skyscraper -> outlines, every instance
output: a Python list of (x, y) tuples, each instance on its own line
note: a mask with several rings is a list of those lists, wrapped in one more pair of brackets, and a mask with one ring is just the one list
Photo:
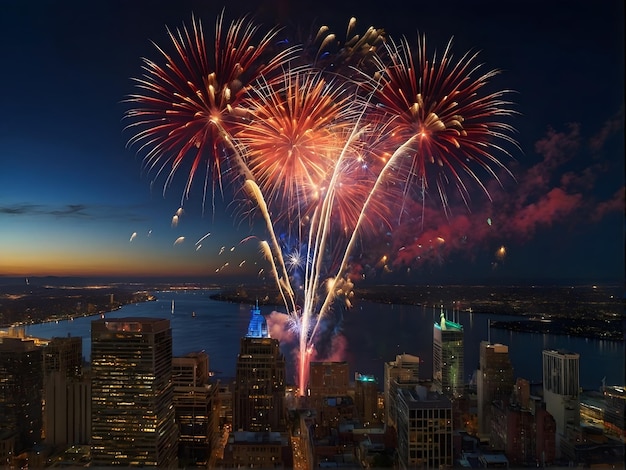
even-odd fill
[(451, 467), (453, 462), (452, 429), (452, 405), (449, 399), (438, 392), (429, 391), (426, 387), (420, 385), (413, 388), (399, 389), (397, 398), (398, 469), (412, 469), (416, 468), (429, 469), (437, 469)]
[(355, 373), (355, 406), (359, 418), (364, 425), (369, 426), (379, 422), (378, 407), (378, 385), (374, 376), (365, 374)]
[[(32, 448), (36, 443), (40, 442), (42, 427), (42, 389), (43, 383), (42, 348), (36, 345), (34, 341), (17, 338), (5, 337), (0, 340), (0, 439), (13, 442), (13, 449), (6, 449), (7, 453), (15, 454)], [(6, 460), (10, 455), (0, 455), (0, 465), (12, 463)]]
[(91, 423), (91, 400), (90, 379), (82, 376), (82, 337), (54, 337), (43, 350), (44, 373), (44, 397), (45, 405), (43, 410), (44, 436), (46, 444), (54, 446), (64, 446), (76, 444), (88, 444), (90, 439)]
[(486, 341), (481, 341), (480, 348), (479, 368), (477, 378), (478, 422), (478, 427), (479, 435), (483, 437), (489, 437), (492, 413), (491, 409), (493, 401), (498, 401), (507, 406), (514, 389), (513, 370), (509, 357), (508, 350), (508, 346), (500, 344), (492, 344)]
[(395, 406), (397, 391), (398, 388), (411, 388), (419, 384), (419, 365), (420, 361), (419, 357), (408, 354), (396, 355), (396, 360), (384, 363), (384, 387), (385, 409), (385, 419), (387, 424), (394, 427), (396, 423), (396, 411)]
[(92, 322), (91, 338), (92, 380), (92, 462), (94, 466), (140, 466), (175, 467), (177, 463), (177, 437), (173, 401), (172, 372), (172, 337), (170, 323), (167, 319), (129, 317), (111, 320), (101, 319)]
[(567, 424), (578, 426), (580, 417), (580, 407), (579, 394), (580, 390), (579, 379), (579, 354), (561, 350), (543, 350), (542, 354), (543, 376), (543, 393), (546, 410), (555, 418), (557, 437), (557, 455), (559, 455), (559, 446), (560, 436), (564, 435)]
[(209, 373), (209, 362), (208, 355), (203, 352), (189, 353), (183, 357), (174, 357), (172, 361), (173, 370), (174, 404), (177, 424), (179, 432), (179, 447), (178, 454), (180, 463), (195, 465), (209, 461), (210, 453), (217, 438), (219, 416), (217, 386), (208, 383)]
[(444, 394), (453, 398), (457, 398), (463, 395), (464, 389), (464, 357), (463, 328), (460, 324), (447, 320), (443, 311), (439, 322), (434, 324), (433, 329), (433, 381), (435, 386)]
[(265, 320), (257, 306), (252, 309), (247, 336), (242, 338), (240, 344), (240, 352), (237, 359), (236, 372), (236, 379), (233, 396), (233, 418), (234, 430), (253, 431), (282, 431), (285, 427), (284, 397), (285, 393), (285, 359), (279, 348), (279, 341), (269, 337)]

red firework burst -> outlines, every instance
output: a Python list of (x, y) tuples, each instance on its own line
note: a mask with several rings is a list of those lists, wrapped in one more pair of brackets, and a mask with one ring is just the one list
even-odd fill
[(445, 186), (453, 181), (467, 205), (469, 198), (468, 181), (474, 181), (489, 195), (476, 170), (482, 170), (497, 180), (496, 168), (506, 168), (498, 157), (510, 156), (503, 144), (517, 144), (512, 137), (513, 127), (500, 120), (513, 114), (510, 101), (504, 99), (510, 90), (487, 92), (486, 86), (499, 70), (481, 72), (481, 65), (476, 63), (477, 54), (467, 53), (457, 61), (453, 60), (450, 41), (440, 59), (433, 55), (432, 62), (427, 56), (426, 39), (419, 37), (416, 50), (412, 50), (406, 38), (398, 43), (391, 40), (386, 43), (387, 54), (385, 67), (376, 94), (377, 118), (384, 123), (380, 151), (389, 159), (395, 152), (398, 162), (393, 166), (394, 177), (405, 184), (405, 193), (410, 191), (415, 182), (421, 198), (434, 180), (444, 209), (449, 210)]
[(260, 81), (257, 86), (251, 87), (243, 105), (250, 115), (237, 132), (236, 137), (249, 170), (264, 195), (269, 206), (276, 211), (277, 217), (300, 218), (311, 214), (327, 187), (355, 122), (354, 96), (344, 92), (340, 82), (327, 81), (318, 73), (305, 70), (300, 70), (293, 72), (287, 72), (278, 80), (272, 82)]
[[(259, 35), (259, 27), (245, 17), (233, 22), (224, 31), (223, 14), (216, 20), (213, 50), (207, 48), (201, 22), (192, 17), (191, 28), (177, 29), (175, 33), (167, 29), (174, 51), (171, 55), (155, 44), (165, 62), (161, 65), (144, 58), (143, 77), (134, 79), (139, 91), (126, 99), (134, 106), (124, 116), (132, 121), (128, 126), (134, 133), (128, 145), (138, 147), (139, 152), (145, 151), (144, 164), (148, 171), (168, 172), (163, 191), (169, 186), (176, 171), (188, 163), (189, 167), (183, 197), (188, 197), (196, 172), (203, 167), (206, 171), (204, 185), (211, 179), (214, 190), (216, 182), (220, 187), (226, 159), (231, 153), (232, 124), (236, 119), (236, 108), (248, 85), (262, 75), (268, 76), (286, 62), (293, 50), (272, 51), (278, 29), (272, 29), (264, 35)], [(273, 53), (266, 62), (267, 53)]]

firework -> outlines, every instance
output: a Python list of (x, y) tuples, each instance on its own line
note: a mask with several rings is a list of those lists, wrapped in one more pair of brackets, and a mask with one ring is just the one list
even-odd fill
[(254, 177), (268, 204), (277, 209), (279, 214), (289, 214), (294, 212), (300, 217), (312, 215), (310, 210), (320, 199), (320, 194), (332, 173), (342, 146), (342, 136), (351, 130), (354, 120), (351, 95), (343, 92), (342, 88), (323, 79), (320, 75), (309, 72), (287, 72), (282, 81), (271, 84), (263, 81), (250, 90), (250, 96), (245, 100), (244, 107), (251, 113), (251, 118), (237, 134), (237, 141), (242, 144), (247, 166)]
[[(306, 390), (309, 361), (317, 355), (316, 345), (337, 331), (328, 327), (329, 315), (338, 298), (350, 307), (359, 263), (352, 254), (364, 247), (369, 236), (392, 230), (406, 212), (422, 204), (422, 225), (426, 192), (434, 186), (447, 213), (446, 185), (453, 181), (466, 203), (469, 198), (471, 180), (484, 190), (483, 173), (498, 180), (496, 169), (506, 168), (499, 158), (508, 155), (504, 143), (514, 143), (512, 127), (501, 120), (513, 114), (506, 90), (487, 93), (487, 86), (498, 71), (481, 72), (475, 54), (468, 53), (454, 62), (450, 42), (441, 57), (427, 58), (425, 38), (419, 38), (414, 51), (406, 40), (399, 42), (384, 38), (382, 30), (371, 28), (362, 36), (353, 34), (354, 20), (350, 21), (345, 43), (339, 43), (326, 27), (302, 49), (299, 58), (289, 48), (263, 61), (276, 34), (274, 29), (251, 48), (256, 27), (242, 20), (233, 23), (222, 39), (222, 17), (217, 22), (214, 60), (208, 60), (200, 23), (194, 20), (191, 32), (185, 28), (170, 36), (178, 55), (174, 57), (163, 52), (165, 67), (146, 60), (144, 78), (136, 80), (142, 93), (130, 96), (130, 102), (138, 106), (127, 113), (137, 134), (130, 141), (147, 153), (145, 165), (159, 173), (169, 165), (165, 187), (185, 161), (190, 160), (184, 196), (188, 195), (198, 168), (206, 166), (205, 181), (221, 182), (222, 175), (234, 173), (247, 203), (245, 213), (255, 210), (264, 222), (269, 240), (260, 240), (260, 251), (270, 268), (259, 271), (271, 274), (282, 298), (288, 319), (280, 324), (298, 337), (298, 383), (301, 395)], [(381, 269), (390, 269), (387, 254), (380, 261)], [(437, 244), (445, 245), (445, 238), (438, 237)], [(225, 167), (232, 159), (235, 168)]]
[(431, 186), (436, 187), (444, 209), (448, 209), (446, 186), (450, 183), (455, 184), (465, 202), (469, 199), (468, 181), (474, 181), (489, 196), (477, 169), (499, 180), (494, 168), (506, 168), (498, 156), (510, 156), (503, 144), (514, 144), (512, 127), (501, 119), (512, 116), (511, 102), (505, 99), (511, 90), (491, 92), (486, 91), (488, 83), (500, 71), (494, 70), (482, 72), (480, 64), (476, 63), (477, 54), (468, 52), (457, 61), (452, 57), (450, 40), (441, 57), (428, 58), (425, 37), (421, 35), (414, 50), (406, 38), (399, 42), (390, 39), (386, 44), (386, 66), (377, 84), (376, 98), (378, 118), (383, 124), (382, 137), (379, 141), (381, 154), (389, 158), (395, 156), (392, 168), (395, 177), (404, 185), (405, 193), (415, 190), (421, 199)]
[(364, 32), (360, 34), (356, 32), (357, 18), (351, 17), (348, 23), (345, 36), (342, 40), (326, 25), (321, 26), (314, 34), (310, 34), (303, 42), (302, 51), (299, 55), (300, 63), (307, 64), (326, 73), (339, 74), (345, 78), (348, 77), (359, 80), (364, 76), (373, 76), (378, 70), (381, 55), (384, 51), (385, 30), (371, 26)]
[(144, 58), (143, 77), (134, 79), (138, 92), (129, 96), (126, 101), (134, 106), (124, 116), (132, 122), (126, 127), (134, 132), (128, 144), (145, 153), (144, 163), (148, 171), (167, 172), (164, 190), (169, 186), (175, 173), (186, 163), (188, 171), (183, 198), (187, 198), (197, 172), (204, 169), (205, 173), (203, 196), (209, 183), (221, 186), (221, 179), (228, 169), (225, 165), (231, 153), (232, 126), (237, 117), (236, 108), (248, 85), (260, 76), (269, 76), (288, 59), (293, 50), (286, 49), (266, 59), (270, 50), (274, 53), (274, 43), (278, 30), (274, 29), (261, 36), (258, 26), (246, 18), (231, 22), (225, 30), (223, 13), (216, 21), (213, 49), (207, 48), (201, 21), (192, 17), (191, 28), (184, 26), (174, 32), (167, 30), (174, 52), (170, 53), (155, 44), (163, 59), (163, 64)]

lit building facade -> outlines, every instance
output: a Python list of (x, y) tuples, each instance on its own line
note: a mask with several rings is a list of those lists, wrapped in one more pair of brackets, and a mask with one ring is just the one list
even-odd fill
[(500, 344), (492, 344), (483, 340), (480, 345), (479, 368), (477, 376), (478, 433), (482, 437), (489, 437), (491, 425), (493, 401), (499, 402), (504, 406), (508, 405), (514, 389), (513, 369), (509, 357), (508, 346)]
[(452, 398), (457, 398), (462, 396), (464, 392), (464, 343), (463, 339), (464, 335), (462, 325), (453, 322), (446, 319), (442, 311), (440, 322), (433, 325), (433, 381), (435, 386), (444, 394)]
[(397, 461), (399, 469), (438, 469), (452, 466), (453, 460), (453, 445), (452, 404), (449, 398), (437, 392), (429, 391), (426, 387), (418, 386), (411, 389), (402, 389), (398, 391), (397, 408), (397, 435), (398, 440), (397, 451), (398, 457)]
[(147, 466), (169, 468), (177, 466), (177, 433), (173, 402), (172, 371), (172, 337), (170, 323), (168, 319), (130, 317), (111, 320), (101, 319), (92, 322), (91, 333), (92, 386), (92, 415), (91, 450), (93, 466)]
[(395, 402), (398, 388), (410, 388), (419, 384), (419, 366), (420, 360), (418, 356), (407, 354), (396, 355), (395, 361), (385, 362), (384, 367), (384, 390), (385, 412), (385, 420), (388, 425), (395, 427), (396, 422), (395, 415), (396, 417)]

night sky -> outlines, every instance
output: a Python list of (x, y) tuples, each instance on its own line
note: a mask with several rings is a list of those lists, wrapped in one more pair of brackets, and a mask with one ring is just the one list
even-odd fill
[[(327, 23), (341, 34), (351, 16), (357, 17), (359, 31), (373, 25), (394, 38), (416, 38), (418, 32), (426, 34), (429, 44), (443, 49), (452, 36), (455, 57), (476, 49), (486, 66), (503, 70), (494, 80), (499, 87), (514, 90), (516, 117), (512, 120), (520, 149), (512, 149), (513, 159), (505, 162), (516, 178), (504, 180), (502, 187), (490, 185), (491, 202), (482, 194), (472, 195), (470, 210), (454, 206), (449, 217), (435, 211), (425, 222), (423, 232), (412, 234), (423, 246), (446, 240), (418, 259), (411, 246), (390, 255), (389, 270), (372, 276), (381, 282), (620, 282), (624, 280), (624, 1), (488, 1), (410, 2), (400, 8), (384, 2), (259, 0), (227, 3), (225, 13), (228, 21), (250, 12), (264, 24), (306, 28)], [(255, 243), (239, 243), (263, 228), (234, 217), (234, 208), (218, 198), (215, 209), (202, 210), (202, 190), (194, 187), (176, 226), (171, 219), (180, 206), (184, 177), (178, 178), (164, 195), (162, 178), (151, 185), (153, 174), (142, 173), (141, 156), (125, 145), (131, 135), (124, 130), (125, 97), (135, 90), (131, 78), (141, 76), (142, 57), (160, 58), (151, 42), (168, 45), (166, 26), (174, 29), (190, 22), (192, 13), (202, 19), (208, 36), (223, 5), (215, 1), (174, 1), (28, 2), (0, 0), (0, 49), (2, 53), (0, 147), (0, 275), (197, 276), (218, 281), (254, 277), (264, 264)], [(415, 227), (401, 227), (398, 231), (416, 231)]]

